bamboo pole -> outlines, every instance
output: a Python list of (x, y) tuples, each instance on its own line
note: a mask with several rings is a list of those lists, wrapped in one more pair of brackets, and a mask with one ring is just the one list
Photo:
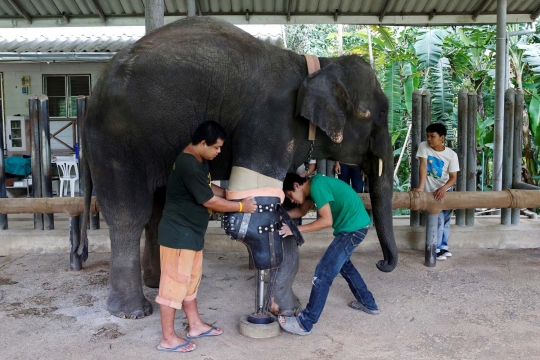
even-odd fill
[[(393, 192), (393, 209), (404, 208), (419, 211), (426, 211), (432, 214), (436, 214), (445, 209), (488, 208), (492, 207), (503, 208), (527, 208), (540, 206), (540, 190), (520, 190), (508, 189), (503, 191), (481, 192), (471, 191), (446, 193), (443, 201), (435, 201), (433, 193), (412, 191), (408, 192)], [(65, 213), (70, 216), (82, 214), (84, 207), (84, 198), (76, 197), (61, 197), (57, 198), (12, 198), (0, 199), (0, 213), (7, 214), (36, 213)], [(367, 209), (372, 208), (369, 194), (359, 194)], [(95, 212), (100, 211), (96, 198), (92, 196), (90, 211)]]

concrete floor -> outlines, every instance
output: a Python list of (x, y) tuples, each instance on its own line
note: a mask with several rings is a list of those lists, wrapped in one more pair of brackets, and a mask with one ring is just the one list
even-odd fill
[[(391, 273), (380, 273), (374, 265), (382, 256), (373, 230), (351, 257), (376, 299), (382, 314), (375, 316), (350, 309), (346, 304), (353, 299), (345, 281), (339, 276), (334, 282), (322, 317), (310, 336), (302, 337), (282, 332), (278, 337), (267, 339), (250, 339), (239, 334), (240, 317), (254, 311), (255, 272), (247, 268), (247, 254), (243, 245), (227, 239), (216, 223), (208, 231), (203, 280), (199, 292), (199, 309), (203, 319), (224, 329), (224, 336), (195, 341), (198, 347), (193, 353), (177, 355), (158, 352), (155, 348), (160, 338), (159, 311), (154, 301), (156, 289), (144, 288), (145, 293), (154, 305), (154, 314), (141, 320), (123, 320), (110, 315), (106, 309), (110, 253), (106, 226), (90, 233), (91, 253), (82, 271), (69, 271), (69, 225), (66, 217), (58, 216), (55, 231), (34, 231), (30, 217), (11, 217), (9, 230), (0, 233), (0, 359), (141, 359), (160, 358), (209, 359), (453, 359), (540, 359), (540, 265), (539, 222), (525, 219), (520, 227), (501, 227), (494, 218), (479, 219), (474, 227), (452, 227), (451, 242), (453, 257), (430, 268), (423, 266), (424, 258), (423, 248), (424, 229), (407, 227), (408, 219), (396, 219), (394, 228), (399, 249), (399, 266)], [(331, 238), (329, 231), (306, 236), (306, 242), (301, 248), (301, 264), (293, 287), (303, 306), (308, 301), (314, 268)], [(182, 312), (177, 312), (176, 327), (180, 336), (184, 335), (186, 322)]]
[[(376, 252), (362, 252), (362, 244), (352, 258), (376, 299), (382, 314), (375, 316), (351, 309), (346, 304), (353, 299), (345, 281), (340, 276), (334, 282), (322, 317), (310, 336), (302, 337), (282, 332), (278, 337), (267, 339), (253, 339), (242, 336), (238, 330), (240, 317), (254, 310), (255, 272), (247, 269), (246, 253), (206, 253), (203, 279), (199, 293), (199, 309), (203, 319), (224, 329), (224, 336), (195, 341), (198, 348), (190, 354), (170, 354), (158, 352), (155, 348), (160, 338), (159, 313), (154, 301), (156, 289), (144, 288), (145, 294), (154, 303), (155, 314), (141, 320), (124, 320), (109, 315), (105, 308), (108, 286), (109, 253), (92, 253), (81, 272), (69, 272), (68, 254), (14, 255), (0, 258), (0, 344), (3, 359), (148, 359), (152, 358), (173, 359), (423, 359), (540, 359), (540, 276), (538, 276), (540, 249), (505, 250), (467, 249), (454, 250), (452, 259), (439, 262), (435, 269), (422, 266), (423, 255), (421, 251), (399, 251), (400, 263), (394, 272), (387, 274), (379, 272), (374, 265), (381, 255)], [(312, 275), (321, 252), (304, 252), (294, 289), (304, 306), (309, 296)], [(186, 320), (180, 311), (177, 315), (176, 326), (179, 335), (185, 335)]]

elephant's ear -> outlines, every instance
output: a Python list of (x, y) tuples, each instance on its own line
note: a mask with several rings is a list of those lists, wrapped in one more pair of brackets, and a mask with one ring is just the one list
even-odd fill
[(301, 116), (309, 120), (316, 125), (328, 135), (334, 142), (339, 143), (342, 141), (347, 109), (350, 103), (349, 96), (343, 81), (343, 73), (341, 65), (331, 64), (308, 76), (304, 81), (299, 90), (296, 109), (296, 116)]

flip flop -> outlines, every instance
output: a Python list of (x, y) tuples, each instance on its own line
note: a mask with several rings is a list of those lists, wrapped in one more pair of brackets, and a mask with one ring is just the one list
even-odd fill
[(181, 349), (193, 343), (190, 343), (192, 342), (186, 340), (186, 342), (177, 346), (178, 347), (170, 348), (165, 348), (158, 344), (157, 349), (157, 350), (167, 352), (190, 352), (196, 349), (196, 347), (192, 348), (194, 349), (182, 351)]
[(358, 301), (353, 301), (349, 303), (348, 306), (356, 310), (360, 310), (372, 315), (377, 315), (381, 312), (380, 311), (379, 309), (369, 309), (361, 303)]
[(219, 336), (223, 334), (223, 332), (222, 332), (218, 334), (210, 334), (212, 331), (217, 330), (218, 330), (216, 327), (212, 326), (209, 330), (205, 332), (198, 335), (194, 336), (189, 335), (189, 333), (186, 334), (186, 338), (189, 339), (194, 339), (206, 337), (214, 337)]
[[(310, 335), (312, 331), (307, 331), (303, 329), (299, 322), (297, 317), (295, 316), (288, 317), (284, 316), (279, 316), (278, 319), (280, 320), (279, 323), (282, 329), (290, 333), (291, 333), (302, 336)], [(281, 319), (282, 319), (286, 320), (284, 324), (282, 324)]]

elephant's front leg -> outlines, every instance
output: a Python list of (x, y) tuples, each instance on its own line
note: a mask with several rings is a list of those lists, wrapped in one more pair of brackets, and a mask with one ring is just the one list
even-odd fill
[(145, 297), (142, 290), (140, 255), (140, 238), (142, 233), (142, 229), (118, 229), (114, 227), (110, 229), (111, 247), (110, 291), (107, 303), (107, 308), (111, 314), (123, 318), (134, 319), (138, 319), (152, 314), (152, 305)]
[(299, 309), (300, 303), (297, 297), (292, 290), (292, 285), (298, 270), (299, 262), (299, 256), (298, 245), (293, 235), (283, 239), (283, 262), (281, 266), (276, 269), (270, 271), (269, 284), (267, 294), (267, 301), (270, 305), (269, 309), (272, 314), (276, 315), (293, 316), (295, 312)]

